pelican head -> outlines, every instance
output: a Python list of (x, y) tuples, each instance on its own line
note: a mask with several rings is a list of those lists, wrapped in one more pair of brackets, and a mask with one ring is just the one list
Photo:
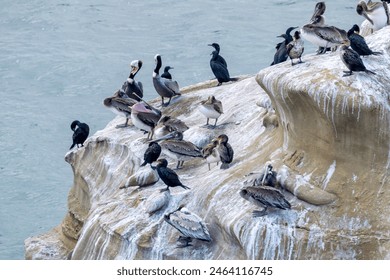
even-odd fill
[(367, 2), (361, 1), (357, 4), (356, 10), (358, 14), (363, 16), (365, 18), (373, 25), (374, 25), (374, 23), (372, 19), (368, 16), (368, 10), (369, 10), (366, 3)]
[(131, 73), (134, 75), (141, 69), (143, 62), (140, 60), (133, 60), (130, 64), (131, 69)]
[(156, 142), (160, 142), (159, 141), (172, 139), (179, 140), (179, 141), (183, 140), (183, 133), (179, 131), (173, 131), (168, 134), (152, 141)]
[(324, 12), (325, 14), (326, 7), (325, 2), (318, 2), (315, 7), (312, 17), (310, 21), (313, 22), (316, 17), (319, 16), (323, 16)]

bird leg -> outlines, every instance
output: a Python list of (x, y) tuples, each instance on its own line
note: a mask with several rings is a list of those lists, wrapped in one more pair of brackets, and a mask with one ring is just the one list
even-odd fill
[(206, 126), (210, 125), (209, 124), (209, 118), (207, 118)]
[(192, 238), (191, 237), (179, 236), (178, 240), (176, 240), (182, 244), (180, 245), (178, 245), (177, 248), (184, 248), (190, 246), (192, 246), (192, 244), (189, 244), (192, 242)]
[(117, 125), (116, 128), (123, 128), (128, 126), (128, 118), (126, 118), (126, 122), (125, 123), (121, 125)]
[(181, 161), (181, 165), (179, 166), (183, 167), (184, 163), (184, 161)]
[(208, 167), (209, 171), (211, 170), (210, 163), (208, 163)]
[(351, 71), (343, 71), (345, 74), (344, 73), (343, 77), (348, 76), (350, 76), (354, 73)]
[(266, 211), (267, 211), (267, 207), (264, 207), (264, 209), (260, 211), (255, 210), (255, 211), (252, 212), (252, 217), (256, 218), (257, 217), (261, 217), (267, 214)]
[(217, 123), (218, 119), (217, 117), (214, 124), (214, 127), (212, 128), (216, 128)]
[(178, 161), (176, 168), (176, 169), (180, 169), (180, 161)]

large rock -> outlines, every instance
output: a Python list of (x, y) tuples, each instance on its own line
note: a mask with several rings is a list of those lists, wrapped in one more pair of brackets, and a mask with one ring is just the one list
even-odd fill
[[(155, 185), (139, 188), (119, 189), (139, 168), (146, 145), (144, 134), (133, 126), (118, 130), (114, 126), (124, 121), (119, 116), (89, 139), (85, 147), (68, 153), (66, 159), (74, 170), (74, 183), (69, 195), (69, 213), (60, 228), (62, 232), (58, 242), (46, 242), (59, 236), (58, 232), (35, 237), (35, 244), (43, 244), (46, 255), (37, 253), (37, 247), (26, 246), (26, 257), (55, 259), (70, 256), (74, 259), (390, 259), (390, 203), (390, 187), (388, 175), (390, 166), (390, 121), (389, 88), (390, 82), (389, 27), (365, 38), (373, 49), (385, 52), (380, 56), (363, 58), (368, 69), (375, 71), (377, 75), (357, 73), (349, 77), (342, 77), (344, 67), (336, 53), (319, 56), (309, 55), (303, 57), (304, 63), (293, 67), (287, 62), (264, 69), (255, 77), (250, 77), (218, 87), (210, 87), (213, 83), (207, 82), (183, 90), (184, 94), (173, 101), (163, 112), (180, 118), (191, 128), (184, 133), (184, 138), (201, 145), (209, 139), (223, 133), (228, 135), (236, 156), (230, 168), (224, 171), (214, 164), (209, 172), (206, 161), (196, 159), (184, 163), (184, 168), (177, 171), (182, 182), (192, 189), (172, 188), (169, 204), (151, 216), (145, 212), (145, 204), (149, 197), (164, 186), (160, 179)], [(255, 178), (269, 162), (278, 172), (278, 180), (285, 189), (283, 193), (292, 205), (292, 210), (270, 211), (269, 215), (259, 218), (252, 218), (251, 211), (260, 210), (237, 194), (251, 173)], [(177, 248), (176, 241), (180, 233), (162, 220), (164, 213), (172, 211), (182, 204), (205, 220), (213, 240), (209, 243), (195, 240), (193, 247)], [(206, 119), (197, 109), (198, 103), (211, 95), (223, 101), (224, 113), (218, 121), (219, 126), (213, 130), (203, 127)], [(172, 169), (177, 163), (169, 160)]]

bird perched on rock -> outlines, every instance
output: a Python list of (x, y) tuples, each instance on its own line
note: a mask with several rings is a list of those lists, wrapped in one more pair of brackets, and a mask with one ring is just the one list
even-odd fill
[(207, 227), (203, 220), (197, 215), (191, 212), (183, 206), (181, 206), (173, 212), (164, 215), (164, 220), (169, 224), (178, 230), (182, 235), (178, 240), (181, 244), (179, 247), (184, 247), (191, 246), (192, 239), (197, 239), (202, 241), (211, 242), (212, 240)]
[(169, 72), (170, 69), (174, 69), (173, 67), (167, 66), (164, 68), (164, 72), (161, 75), (161, 77), (167, 79), (172, 80), (172, 76)]
[[(161, 97), (162, 101), (162, 106), (168, 106), (173, 96), (179, 96), (181, 95), (178, 83), (175, 81), (168, 79), (164, 78), (159, 75), (159, 71), (162, 65), (161, 55), (157, 54), (155, 56), (155, 64), (156, 64), (155, 68), (153, 72), (153, 84), (156, 91)], [(167, 103), (164, 103), (164, 98), (168, 98), (169, 99)]]
[(80, 144), (82, 148), (83, 146), (83, 144), (88, 137), (89, 135), (89, 126), (85, 123), (81, 123), (80, 121), (76, 120), (72, 122), (70, 127), (72, 131), (74, 131), (72, 138), (73, 139), (73, 143), (70, 148), (71, 150), (76, 144), (78, 148)]
[(169, 189), (169, 187), (174, 187), (179, 186), (185, 189), (191, 189), (181, 183), (178, 176), (172, 169), (168, 168), (168, 162), (165, 158), (161, 158), (157, 160), (157, 165), (151, 168), (156, 169), (161, 180), (167, 185), (167, 189)]
[(228, 142), (229, 139), (227, 135), (223, 134), (220, 134), (216, 139), (218, 142), (217, 147), (216, 147), (222, 163), (220, 169), (225, 169), (229, 168), (229, 164), (233, 161), (234, 152), (232, 147), (231, 146)]
[(257, 187), (245, 187), (240, 190), (240, 195), (245, 199), (256, 205), (264, 209), (261, 211), (253, 211), (253, 217), (259, 217), (263, 216), (267, 214), (267, 207), (277, 208), (285, 210), (286, 209), (290, 209), (291, 207), (290, 203), (286, 200), (283, 194), (277, 189), (273, 187), (265, 186), (259, 186)]
[(372, 51), (368, 46), (364, 38), (360, 35), (359, 34), (360, 30), (359, 26), (355, 24), (351, 29), (347, 32), (348, 38), (350, 41), (350, 47), (354, 50), (361, 56), (375, 55), (379, 55), (383, 53), (380, 52)]
[(161, 111), (158, 110), (149, 105), (145, 104), (142, 102), (138, 102), (131, 107), (131, 118), (134, 125), (135, 126), (140, 129), (146, 132), (148, 132), (148, 136), (147, 139), (150, 140), (152, 139), (154, 133), (154, 129), (161, 116)]
[(290, 34), (292, 30), (296, 29), (298, 27), (289, 27), (284, 34), (276, 37), (280, 37), (285, 39), (281, 42), (276, 45), (276, 50), (273, 61), (270, 66), (278, 64), (287, 60), (288, 56), (288, 53), (286, 48), (289, 43), (293, 40), (293, 38)]
[(206, 116), (207, 120), (206, 126), (210, 125), (209, 124), (209, 120), (210, 118), (215, 119), (215, 122), (214, 127), (215, 129), (218, 119), (222, 113), (223, 114), (222, 102), (218, 100), (213, 96), (209, 96), (207, 100), (205, 100), (201, 101), (199, 108), (199, 110), (202, 114)]
[(130, 63), (131, 70), (130, 74), (129, 76), (122, 87), (122, 91), (125, 95), (126, 97), (131, 98), (137, 101), (141, 101), (141, 99), (143, 96), (143, 86), (141, 82), (137, 81), (134, 80), (135, 76), (139, 71), (141, 68), (143, 64), (141, 60), (135, 60)]
[(377, 2), (373, 2), (370, 0), (366, 3), (365, 1), (360, 1), (357, 5), (356, 9), (357, 13), (365, 18), (369, 21), (372, 26), (373, 31), (376, 31), (390, 24), (390, 15), (389, 8), (387, 2), (388, 1)]
[(147, 164), (151, 164), (158, 159), (161, 153), (161, 147), (158, 143), (154, 142), (151, 142), (146, 150), (144, 154), (144, 161), (141, 165), (141, 166), (145, 166)]
[(292, 66), (294, 65), (293, 60), (294, 59), (299, 59), (299, 62), (297, 63), (302, 63), (301, 57), (304, 51), (304, 43), (300, 36), (300, 32), (299, 31), (295, 31), (293, 38), (293, 39), (294, 40), (287, 44), (286, 49), (289, 57), (290, 57)]
[(117, 115), (125, 117), (126, 119), (125, 123), (121, 125), (117, 125), (116, 128), (120, 128), (129, 126), (128, 125), (128, 121), (131, 116), (131, 112), (132, 112), (131, 108), (137, 101), (131, 98), (128, 98), (120, 97), (120, 91), (118, 91), (111, 97), (105, 98), (103, 102), (104, 105)]
[(213, 44), (209, 44), (209, 46), (212, 46), (215, 50), (211, 53), (212, 57), (210, 61), (210, 66), (213, 73), (218, 81), (218, 86), (222, 85), (223, 82), (235, 81), (237, 79), (233, 78), (230, 78), (230, 76), (225, 59), (219, 54), (220, 52), (220, 47), (218, 43), (211, 43)]
[(217, 148), (218, 142), (218, 140), (214, 139), (202, 149), (202, 154), (203, 156), (206, 160), (207, 161), (209, 170), (211, 170), (210, 165), (212, 163), (216, 162), (218, 166), (218, 164), (221, 159)]
[(362, 60), (357, 52), (350, 48), (349, 47), (350, 43), (348, 39), (341, 45), (340, 52), (340, 57), (342, 61), (347, 67), (350, 71), (344, 71), (345, 74), (342, 76), (349, 76), (353, 74), (353, 72), (364, 72), (372, 74), (376, 74), (372, 71), (367, 69), (366, 68)]
[(184, 161), (196, 158), (197, 157), (202, 157), (201, 149), (191, 142), (187, 141), (183, 139), (183, 133), (178, 131), (174, 131), (160, 138), (153, 140), (154, 142), (162, 141), (161, 144), (162, 152), (169, 157), (178, 161), (176, 169), (178, 169), (184, 165)]
[(278, 185), (277, 176), (277, 172), (275, 171), (273, 171), (273, 166), (270, 164), (268, 164), (265, 168), (264, 172), (261, 175), (258, 179), (254, 180), (253, 185), (254, 186), (264, 186), (277, 187)]

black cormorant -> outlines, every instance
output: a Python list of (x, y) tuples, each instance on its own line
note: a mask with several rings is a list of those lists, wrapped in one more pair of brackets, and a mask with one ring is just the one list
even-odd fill
[(158, 159), (161, 153), (161, 147), (158, 143), (154, 142), (151, 142), (146, 150), (144, 154), (144, 161), (141, 165), (141, 166), (145, 166), (147, 164), (151, 164)]
[(70, 127), (72, 131), (74, 131), (72, 138), (73, 138), (73, 143), (70, 148), (71, 150), (76, 144), (78, 148), (80, 144), (82, 148), (83, 146), (83, 144), (88, 137), (89, 133), (89, 127), (86, 123), (82, 123), (77, 120), (76, 120), (72, 122)]
[(191, 189), (181, 183), (177, 174), (172, 169), (168, 168), (168, 162), (165, 158), (161, 158), (157, 160), (157, 165), (152, 169), (156, 169), (161, 180), (167, 185), (167, 189), (169, 189), (169, 187), (175, 187), (179, 186), (185, 189)]

